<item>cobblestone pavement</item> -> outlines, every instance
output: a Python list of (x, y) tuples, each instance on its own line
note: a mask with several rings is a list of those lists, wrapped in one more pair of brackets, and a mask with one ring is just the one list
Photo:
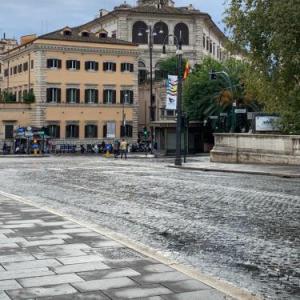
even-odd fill
[(229, 297), (196, 280), (176, 271), (168, 266), (146, 257), (120, 244), (84, 227), (41, 209), (0, 197), (0, 214), (1, 218), (0, 231), (0, 299), (98, 299), (149, 299), (182, 300), (186, 299), (209, 300), (222, 300), (229, 299)]
[(299, 238), (300, 194), (300, 179), (287, 179), (275, 177), (179, 170), (165, 167), (172, 161), (164, 160), (146, 160), (140, 159), (124, 161), (94, 157), (54, 157), (31, 159), (0, 159), (0, 190), (22, 196), (42, 205), (46, 205), (71, 215), (78, 220), (93, 222), (124, 234), (130, 238), (148, 245), (177, 260), (194, 266), (202, 272), (218, 277), (269, 299), (299, 299), (300, 262), (299, 257), (300, 242)]

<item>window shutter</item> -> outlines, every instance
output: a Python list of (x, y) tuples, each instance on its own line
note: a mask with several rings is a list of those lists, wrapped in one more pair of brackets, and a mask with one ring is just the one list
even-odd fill
[(61, 90), (59, 87), (57, 90), (57, 103), (61, 103)]
[(76, 89), (76, 103), (80, 103), (80, 89)]
[(68, 89), (70, 88), (66, 89), (66, 102), (69, 103), (70, 101), (70, 89)]
[(95, 62), (95, 70), (98, 71), (99, 69), (99, 63), (97, 62)]
[(56, 60), (58, 61), (58, 68), (61, 69), (62, 65), (62, 61), (60, 59)]
[(123, 104), (124, 102), (124, 91), (121, 90), (120, 93), (120, 104)]
[(79, 136), (79, 127), (80, 126), (76, 125), (74, 127), (75, 131), (74, 129), (75, 137), (76, 138), (80, 137)]
[(103, 137), (106, 138), (107, 136), (107, 125), (104, 125), (103, 128)]
[[(47, 68), (51, 68), (52, 64), (52, 60), (51, 59), (47, 59)], [(25, 65), (24, 67), (24, 71), (28, 71), (27, 70), (27, 67), (26, 70), (25, 69)]]
[(112, 92), (112, 104), (116, 104), (116, 92), (114, 89)]
[(132, 64), (130, 64), (130, 72), (134, 72), (134, 65)]
[(89, 70), (89, 61), (86, 61), (85, 64), (85, 70)]
[(113, 71), (116, 71), (116, 63), (113, 63), (112, 67)]
[(87, 89), (85, 89), (85, 103), (88, 103), (88, 96), (89, 90)]
[(70, 61), (68, 59), (66, 62), (66, 68), (69, 69), (70, 69)]
[(107, 69), (107, 63), (103, 63), (103, 71), (106, 71)]
[(99, 93), (97, 89), (95, 91), (95, 103), (98, 103), (99, 102), (98, 97), (99, 99)]
[(106, 104), (107, 102), (107, 90), (103, 90), (103, 103)]
[(125, 67), (124, 69), (125, 65), (124, 63), (121, 63), (121, 72), (124, 72)]
[(52, 95), (51, 90), (51, 88), (47, 88), (47, 102), (51, 102), (52, 98), (51, 100), (51, 93)]
[(130, 104), (133, 104), (134, 98), (134, 92), (133, 91), (129, 91), (129, 100)]
[(80, 68), (80, 61), (76, 61), (76, 69), (79, 70)]

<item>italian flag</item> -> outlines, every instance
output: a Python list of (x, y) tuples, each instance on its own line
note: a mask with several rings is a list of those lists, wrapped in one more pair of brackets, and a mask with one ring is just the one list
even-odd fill
[(183, 78), (183, 80), (186, 80), (190, 72), (190, 68), (189, 61), (187, 61), (185, 67)]

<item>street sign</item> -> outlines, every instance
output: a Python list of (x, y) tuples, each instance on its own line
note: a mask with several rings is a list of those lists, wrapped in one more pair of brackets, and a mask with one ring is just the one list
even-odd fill
[(242, 114), (247, 113), (247, 109), (235, 109), (235, 113), (238, 114)]
[(225, 113), (220, 113), (221, 118), (222, 117), (225, 117), (229, 114)]
[(219, 118), (218, 116), (209, 116), (210, 119), (214, 119), (215, 120)]
[(276, 116), (256, 116), (255, 121), (255, 130), (258, 131), (280, 131), (279, 125), (280, 119), (280, 117)]

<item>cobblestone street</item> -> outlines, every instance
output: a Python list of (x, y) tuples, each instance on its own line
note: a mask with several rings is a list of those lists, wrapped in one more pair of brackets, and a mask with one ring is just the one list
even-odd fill
[(261, 176), (181, 170), (165, 167), (172, 161), (145, 159), (131, 159), (124, 161), (94, 157), (66, 157), (43, 158), (0, 158), (0, 191), (24, 197), (40, 205), (44, 205), (68, 214), (78, 220), (92, 222), (109, 228), (126, 236), (156, 249), (171, 258), (195, 267), (202, 272), (224, 280), (268, 299), (299, 299), (299, 290), (300, 267), (299, 256), (300, 242), (299, 238), (300, 222), (300, 180)]

